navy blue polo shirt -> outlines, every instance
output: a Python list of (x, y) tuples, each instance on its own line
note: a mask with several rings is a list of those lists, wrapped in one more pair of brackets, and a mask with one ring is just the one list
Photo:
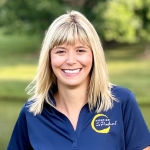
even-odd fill
[(63, 114), (45, 102), (43, 110), (41, 114), (35, 116), (28, 111), (29, 102), (26, 103), (22, 109), (19, 116), (13, 131), (7, 150), (70, 150), (141, 150), (149, 145), (150, 145), (150, 134), (148, 129), (143, 118), (138, 105), (132, 92), (122, 87), (115, 86), (111, 89), (113, 93), (118, 100), (118, 102), (114, 102), (114, 107), (106, 112), (102, 111), (103, 112), (98, 113), (89, 110), (88, 104), (85, 105), (80, 112), (77, 125), (76, 131), (74, 130), (72, 125), (68, 118)]

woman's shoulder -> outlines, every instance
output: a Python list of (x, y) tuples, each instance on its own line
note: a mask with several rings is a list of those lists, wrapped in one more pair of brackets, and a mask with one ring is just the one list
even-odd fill
[(136, 101), (135, 98), (135, 97), (132, 91), (127, 88), (120, 86), (114, 85), (111, 90), (113, 95), (114, 95), (114, 97), (120, 102), (124, 102), (122, 103), (126, 102), (131, 101)]
[(20, 110), (20, 115), (27, 115), (25, 114), (30, 113), (29, 109), (31, 105), (33, 102), (33, 100), (32, 100), (25, 102), (23, 106), (22, 107), (21, 112)]
[(115, 85), (113, 85), (111, 91), (112, 89), (113, 94), (121, 94), (119, 93), (124, 94), (128, 94), (132, 91), (127, 88), (121, 86)]

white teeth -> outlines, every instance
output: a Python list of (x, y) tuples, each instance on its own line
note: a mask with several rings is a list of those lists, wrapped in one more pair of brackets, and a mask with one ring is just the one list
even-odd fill
[(81, 69), (77, 69), (75, 70), (64, 70), (65, 73), (70, 74), (78, 73), (80, 70)]

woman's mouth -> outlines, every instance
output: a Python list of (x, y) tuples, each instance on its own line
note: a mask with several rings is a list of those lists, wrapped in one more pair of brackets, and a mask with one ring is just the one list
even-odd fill
[(75, 74), (79, 73), (81, 69), (63, 69), (63, 73), (64, 72), (68, 74)]

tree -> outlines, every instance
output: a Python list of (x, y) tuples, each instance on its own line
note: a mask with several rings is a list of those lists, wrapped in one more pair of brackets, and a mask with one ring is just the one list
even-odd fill
[(0, 11), (0, 26), (4, 26), (8, 34), (15, 31), (20, 32), (25, 32), (33, 34), (34, 33), (43, 33), (55, 18), (64, 13), (68, 10), (78, 10), (84, 14), (92, 23), (96, 29), (102, 41), (115, 41), (121, 43), (132, 43), (141, 41), (144, 43), (148, 43), (150, 40), (150, 34), (149, 36), (150, 30), (150, 0), (90, 0), (41, 0), (14, 0), (16, 1), (8, 0), (3, 0)]
[[(84, 14), (91, 22), (94, 22), (95, 15), (93, 11), (91, 10), (96, 7), (99, 0), (93, 0), (95, 1), (87, 0), (77, 0), (79, 1), (73, 0), (50, 0), (52, 1), (46, 0), (36, 0), (36, 4), (34, 0), (30, 1), (31, 0), (14, 0), (16, 1), (8, 0), (4, 0), (2, 1), (6, 1), (3, 5), (0, 10), (0, 26), (5, 26), (7, 33), (16, 32), (27, 32), (32, 34), (35, 33), (42, 33), (56, 17), (65, 12), (68, 10), (78, 10)], [(101, 0), (103, 1), (101, 2), (105, 1), (107, 0)]]
[[(118, 42), (125, 43), (123, 42), (132, 43), (142, 41), (146, 41), (146, 42), (150, 41), (150, 34), (149, 36), (150, 30), (150, 1), (148, 0), (110, 0), (112, 1), (107, 1), (104, 5), (106, 10), (102, 12), (103, 7), (100, 2), (95, 9), (97, 13), (95, 22), (100, 22), (100, 20), (104, 20), (103, 21), (102, 29), (100, 25), (98, 30), (101, 30), (105, 40), (109, 41), (113, 40)], [(101, 13), (102, 11), (101, 15), (97, 15)]]
[(13, 0), (8, 0), (1, 6), (0, 15), (0, 26), (4, 26), (6, 30), (9, 33), (16, 32), (25, 32), (33, 34), (34, 33), (43, 33), (55, 18), (59, 16), (61, 14), (65, 12), (65, 9), (66, 5), (60, 0), (50, 0), (52, 1), (46, 0), (19, 0), (11, 1)]
[(150, 42), (150, 33), (149, 35), (150, 31), (150, 1), (148, 0), (144, 0), (140, 3), (134, 8), (135, 15), (140, 18), (140, 24), (141, 22), (139, 29), (137, 31), (137, 36), (139, 36), (141, 41), (145, 44), (145, 48), (147, 49), (147, 45), (149, 45), (146, 43)]

